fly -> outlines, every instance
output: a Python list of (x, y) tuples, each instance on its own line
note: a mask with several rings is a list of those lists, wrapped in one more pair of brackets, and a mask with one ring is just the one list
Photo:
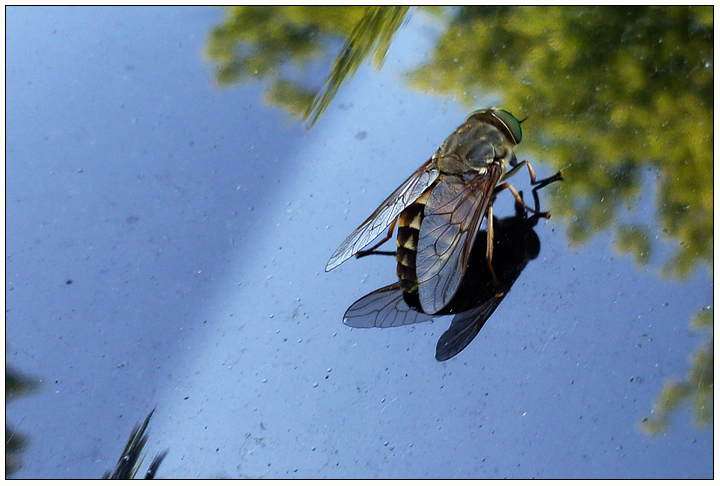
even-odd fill
[[(396, 258), (400, 289), (408, 293), (417, 293), (420, 308), (424, 314), (433, 315), (445, 308), (457, 292), (469, 262), (470, 254), (484, 218), (488, 219), (486, 263), (499, 297), (504, 293), (492, 266), (493, 244), (492, 202), (494, 195), (507, 188), (522, 207), (533, 212), (538, 212), (526, 206), (518, 193), (506, 180), (524, 166), (528, 168), (531, 184), (536, 187), (546, 181), (536, 181), (535, 173), (527, 161), (518, 162), (514, 149), (522, 140), (521, 122), (507, 111), (495, 108), (485, 108), (471, 113), (465, 122), (445, 141), (431, 158), (419, 168), (384, 201), (340, 246), (331, 257), (324, 270), (329, 271), (351, 257), (379, 253), (377, 249), (392, 237), (395, 226), (399, 224)], [(363, 249), (389, 227), (388, 235), (368, 250)]]
[(540, 249), (540, 241), (533, 228), (541, 217), (547, 217), (547, 213), (540, 213), (537, 189), (561, 178), (558, 173), (533, 189), (536, 213), (528, 219), (525, 207), (516, 202), (514, 216), (494, 220), (495, 233), (493, 243), (496, 248), (493, 259), (496, 276), (505, 292), (499, 296), (485, 260), (487, 245), (482, 230), (472, 250), (470, 261), (461, 285), (449, 305), (433, 316), (423, 313), (416, 292), (405, 292), (398, 283), (378, 289), (355, 302), (345, 313), (344, 323), (350, 327), (363, 328), (378, 327), (382, 328), (402, 326), (427, 321), (439, 315), (454, 315), (452, 323), (439, 339), (436, 348), (436, 360), (445, 361), (457, 355), (475, 338), (502, 301), (527, 264), (538, 256)]

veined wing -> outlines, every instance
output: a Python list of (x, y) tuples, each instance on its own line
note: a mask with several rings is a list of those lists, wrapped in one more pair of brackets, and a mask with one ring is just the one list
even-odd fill
[(374, 213), (347, 238), (333, 254), (326, 266), (325, 271), (330, 271), (361, 250), (376, 238), (404, 209), (415, 201), (437, 178), (439, 174), (439, 170), (434, 165), (432, 157), (417, 170), (376, 209)]
[(483, 172), (467, 182), (455, 175), (445, 176), (434, 186), (426, 205), (419, 235), (416, 265), (420, 302), (424, 313), (436, 314), (448, 304), (457, 291), (467, 266), (472, 248), (501, 172), (499, 165), (492, 164)]
[(451, 326), (442, 335), (437, 343), (436, 352), (436, 361), (445, 361), (459, 354), (476, 336), (504, 298), (504, 297), (493, 297), (478, 307), (458, 314), (454, 317)]
[(344, 323), (350, 327), (363, 328), (377, 327), (382, 328), (402, 326), (431, 320), (432, 317), (411, 308), (405, 301), (402, 288), (396, 283), (379, 289), (363, 297), (354, 303), (346, 312), (344, 316)]

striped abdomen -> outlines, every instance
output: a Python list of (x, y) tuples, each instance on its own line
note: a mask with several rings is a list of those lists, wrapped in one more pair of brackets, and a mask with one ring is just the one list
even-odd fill
[(418, 285), (416, 271), (416, 266), (417, 248), (421, 224), (424, 214), (424, 209), (430, 194), (432, 188), (429, 188), (413, 203), (406, 208), (400, 213), (398, 221), (397, 248), (396, 258), (397, 262), (397, 273), (399, 280), (399, 285), (404, 292), (411, 293), (417, 293)]

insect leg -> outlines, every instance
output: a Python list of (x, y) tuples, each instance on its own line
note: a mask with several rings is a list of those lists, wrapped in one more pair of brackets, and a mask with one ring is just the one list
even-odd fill
[(550, 216), (550, 212), (539, 212), (539, 199), (536, 191), (549, 184), (559, 180), (563, 180), (563, 173), (560, 171), (554, 175), (544, 179), (537, 181), (535, 173), (531, 166), (527, 161), (524, 161), (514, 168), (513, 171), (525, 164), (528, 168), (528, 171), (530, 175), (531, 183), (534, 186), (533, 193), (536, 209), (528, 207), (524, 202), (522, 198), (514, 188), (509, 183), (505, 182), (497, 186), (494, 191), (494, 195), (505, 189), (510, 190), (518, 204), (534, 213), (540, 217), (549, 218)]
[(536, 185), (536, 175), (530, 163), (526, 161), (525, 162), (530, 176), (531, 184), (532, 185)]
[(486, 261), (488, 269), (492, 277), (496, 290), (496, 297), (500, 297), (504, 295), (505, 292), (501, 289), (501, 286), (496, 276), (492, 263), (494, 232), (492, 205), (493, 201), (490, 201), (487, 212), (487, 233), (486, 256)]
[(528, 165), (528, 161), (527, 160), (523, 160), (506, 173), (502, 179), (503, 180), (505, 180), (509, 178), (520, 170), (523, 166)]
[(395, 255), (396, 252), (382, 251), (375, 251), (386, 242), (391, 239), (397, 222), (399, 217), (395, 217), (392, 221), (389, 226), (389, 230), (386, 236), (375, 245), (367, 250), (360, 251), (355, 254), (356, 258), (359, 258), (373, 254), (390, 255)]
[(536, 175), (530, 163), (524, 160), (513, 169), (512, 173), (524, 165), (527, 166), (528, 171), (530, 176), (531, 185), (536, 186), (536, 189), (539, 189), (551, 183), (559, 180), (563, 180), (563, 175), (562, 170), (558, 171), (555, 175), (549, 177), (538, 181), (536, 181)]
[(554, 175), (542, 180), (538, 181), (534, 184), (535, 186), (532, 191), (535, 203), (535, 207), (539, 215), (539, 199), (537, 191), (542, 188), (554, 182), (558, 181), (563, 180), (563, 173), (561, 169)]
[(557, 180), (562, 180), (562, 170), (556, 174), (552, 176), (541, 180), (536, 182), (536, 175), (531, 165), (527, 160), (523, 160), (506, 173), (502, 180), (505, 180), (519, 171), (523, 166), (527, 166), (528, 171), (530, 176), (531, 184), (532, 186), (539, 185), (543, 187), (548, 184)]
[(525, 204), (522, 198), (515, 188), (511, 185), (506, 182), (499, 185), (495, 187), (494, 193), (496, 194), (505, 189), (508, 189), (513, 195), (518, 204), (524, 208), (530, 211), (543, 217), (549, 217), (550, 213), (549, 212), (541, 213), (535, 209), (531, 208)]

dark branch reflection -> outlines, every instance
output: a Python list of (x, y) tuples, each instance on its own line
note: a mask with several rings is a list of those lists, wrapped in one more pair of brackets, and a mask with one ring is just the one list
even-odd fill
[[(21, 454), (27, 448), (29, 441), (25, 434), (19, 432), (16, 428), (9, 425), (7, 421), (6, 423), (5, 462), (6, 462), (5, 473), (7, 478), (18, 470), (22, 465)], [(6, 405), (11, 402), (21, 397), (35, 393), (38, 389), (38, 380), (31, 378), (20, 373), (13, 367), (6, 364)]]
[[(154, 408), (144, 420), (141, 424), (136, 425), (131, 433), (124, 449), (117, 463), (116, 467), (112, 472), (108, 471), (104, 474), (103, 479), (134, 479), (144, 460), (144, 449), (148, 438), (146, 432), (151, 418), (154, 412)], [(154, 479), (158, 469), (167, 454), (167, 450), (156, 455), (150, 465), (143, 479)]]

